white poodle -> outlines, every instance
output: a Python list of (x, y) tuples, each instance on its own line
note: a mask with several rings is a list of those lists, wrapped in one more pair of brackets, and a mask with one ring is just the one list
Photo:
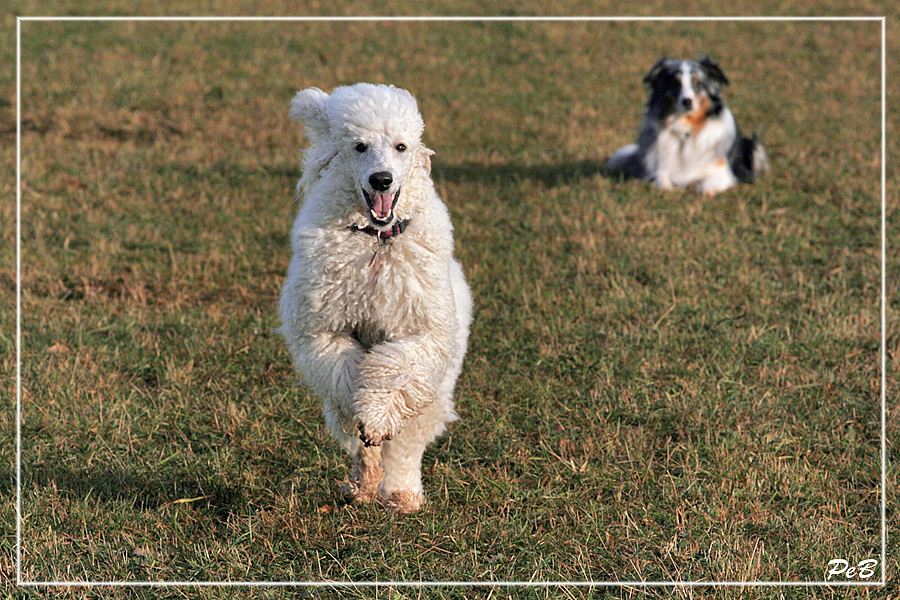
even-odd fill
[(392, 86), (361, 84), (336, 88), (330, 95), (312, 87), (294, 96), (289, 116), (302, 122), (310, 145), (304, 154), (303, 173), (296, 190), (303, 201), (291, 233), (293, 255), (280, 299), (281, 329), (303, 381), (323, 400), (326, 424), (351, 455), (355, 465), (341, 492), (352, 502), (379, 500), (396, 515), (417, 511), (425, 501), (420, 469), (424, 449), (456, 418), (452, 397), (465, 352), (473, 302), (460, 265), (454, 258), (451, 220), (430, 179), (430, 156), (434, 153), (421, 143), (424, 124), (412, 94)]

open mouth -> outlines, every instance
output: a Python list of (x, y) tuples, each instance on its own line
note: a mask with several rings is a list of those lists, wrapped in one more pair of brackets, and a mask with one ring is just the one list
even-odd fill
[(393, 219), (393, 211), (398, 201), (400, 194), (399, 188), (394, 194), (380, 192), (371, 194), (364, 189), (362, 191), (369, 209), (370, 209), (369, 218), (374, 224), (380, 226), (389, 224)]

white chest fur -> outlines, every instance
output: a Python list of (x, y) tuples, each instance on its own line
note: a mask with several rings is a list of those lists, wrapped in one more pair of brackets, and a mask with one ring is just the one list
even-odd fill
[(647, 162), (650, 172), (655, 173), (659, 187), (699, 185), (703, 187), (704, 181), (710, 178), (719, 179), (730, 175), (727, 159), (728, 152), (734, 142), (736, 135), (736, 127), (731, 113), (726, 107), (719, 116), (705, 120), (700, 128), (683, 119), (676, 119), (661, 131), (654, 146), (647, 155)]
[(410, 333), (426, 328), (428, 318), (436, 313), (427, 306), (445, 296), (450, 284), (434, 276), (447, 270), (434, 268), (435, 255), (421, 247), (412, 236), (385, 242), (360, 232), (339, 232), (326, 242), (320, 238), (309, 244), (300, 243), (298, 249), (298, 259), (309, 262), (305, 272), (318, 272), (320, 276), (307, 279), (301, 291), (308, 301), (309, 315), (318, 322), (313, 328), (335, 331), (352, 331), (364, 346), (384, 340), (384, 330), (395, 334)]

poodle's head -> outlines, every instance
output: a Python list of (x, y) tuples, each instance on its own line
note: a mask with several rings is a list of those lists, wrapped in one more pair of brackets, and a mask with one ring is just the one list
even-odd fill
[(404, 202), (403, 189), (417, 168), (430, 170), (430, 155), (434, 153), (421, 143), (424, 123), (414, 98), (408, 91), (391, 86), (360, 83), (334, 89), (330, 95), (317, 88), (310, 88), (297, 93), (292, 101), (290, 116), (304, 124), (304, 133), (311, 143), (305, 157), (304, 181), (318, 177), (318, 171), (333, 164), (337, 165), (348, 186), (352, 185), (358, 206), (374, 226), (380, 228), (392, 226), (397, 219), (395, 209)]

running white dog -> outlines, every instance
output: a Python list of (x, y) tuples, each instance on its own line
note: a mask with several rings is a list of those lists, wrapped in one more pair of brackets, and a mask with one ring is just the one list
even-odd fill
[(289, 116), (302, 122), (310, 147), (304, 152), (303, 173), (296, 190), (303, 201), (291, 233), (293, 256), (280, 299), (281, 334), (285, 337), (302, 380), (323, 400), (326, 424), (354, 459), (353, 471), (341, 491), (349, 501), (366, 502), (378, 499), (396, 515), (417, 511), (424, 502), (420, 463), (426, 446), (444, 432), (446, 424), (456, 419), (452, 395), (464, 359), (473, 302), (459, 263), (454, 258), (451, 220), (430, 179), (430, 156), (434, 153), (421, 143), (424, 124), (412, 94), (396, 87), (361, 83), (337, 88), (330, 95), (312, 87), (294, 96)]

